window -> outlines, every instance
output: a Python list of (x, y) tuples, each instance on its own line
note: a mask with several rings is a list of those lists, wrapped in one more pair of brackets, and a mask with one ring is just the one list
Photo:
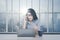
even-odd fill
[(6, 14), (2, 13), (0, 13), (0, 32), (6, 32)]
[[(17, 28), (19, 28), (20, 23), (19, 25), (20, 22), (21, 24), (21, 21), (25, 15), (27, 11), (28, 8), (33, 8), (36, 12), (41, 24), (41, 28), (42, 28), (44, 32), (49, 33), (50, 33), (54, 32), (52, 33), (56, 32), (60, 32), (60, 28), (59, 30), (60, 26), (60, 15), (59, 17), (60, 13), (60, 7), (59, 3), (60, 5), (60, 0), (0, 0), (0, 32), (11, 32), (12, 33), (17, 31)], [(17, 26), (17, 25), (18, 25), (19, 26)]]

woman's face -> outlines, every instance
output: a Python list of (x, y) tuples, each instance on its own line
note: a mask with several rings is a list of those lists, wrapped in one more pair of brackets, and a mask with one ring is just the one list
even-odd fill
[(31, 13), (27, 13), (27, 17), (29, 21), (32, 21), (33, 19), (33, 15), (32, 17)]

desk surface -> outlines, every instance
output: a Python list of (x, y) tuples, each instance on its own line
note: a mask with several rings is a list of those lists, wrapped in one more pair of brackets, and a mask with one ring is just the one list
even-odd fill
[(46, 35), (48, 34), (41, 36), (43, 37), (38, 38), (30, 37), (17, 37), (17, 34), (0, 34), (0, 40), (59, 40), (60, 39), (60, 35)]

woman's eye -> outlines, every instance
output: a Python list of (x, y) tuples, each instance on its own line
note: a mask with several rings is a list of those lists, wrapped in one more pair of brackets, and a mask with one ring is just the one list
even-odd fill
[(28, 15), (31, 16), (33, 15)]

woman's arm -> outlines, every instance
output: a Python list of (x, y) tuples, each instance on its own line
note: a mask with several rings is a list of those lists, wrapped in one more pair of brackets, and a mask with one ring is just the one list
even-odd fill
[(23, 29), (26, 29), (27, 17), (25, 17), (24, 20), (23, 25)]
[(36, 35), (35, 34), (36, 37), (39, 36), (38, 33), (38, 24), (37, 26), (34, 22), (33, 25), (34, 23), (33, 27), (34, 31), (35, 29)]
[(26, 29), (26, 22), (24, 22), (23, 25), (23, 29)]

